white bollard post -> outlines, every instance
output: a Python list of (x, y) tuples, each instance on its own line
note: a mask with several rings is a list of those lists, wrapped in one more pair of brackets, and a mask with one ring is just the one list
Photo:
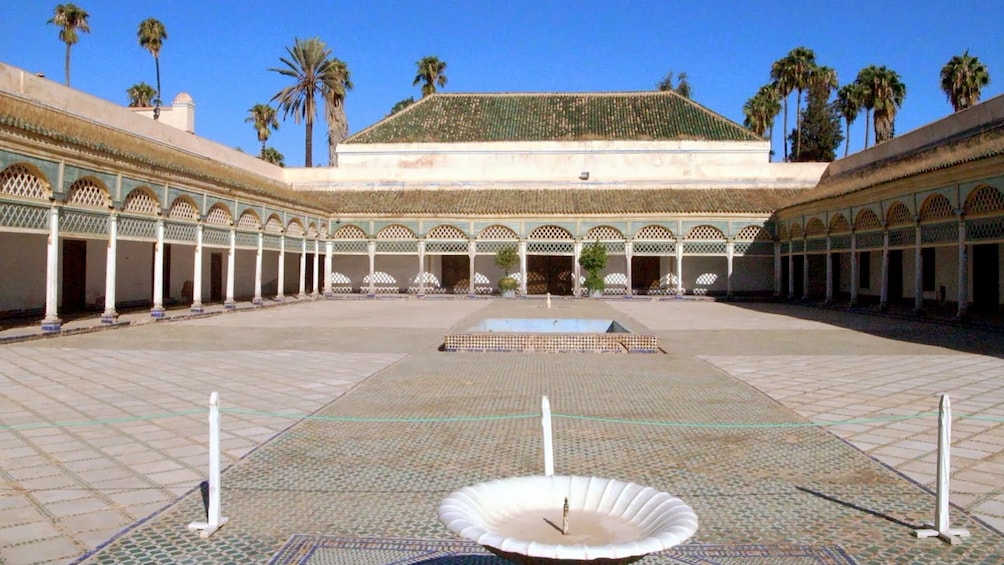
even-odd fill
[(934, 524), (927, 524), (933, 528), (915, 530), (915, 534), (918, 538), (937, 537), (951, 544), (959, 543), (962, 537), (966, 537), (970, 535), (968, 530), (950, 528), (949, 512), (950, 479), (951, 417), (950, 401), (948, 395), (943, 395), (940, 403), (938, 441), (936, 507)]
[(209, 451), (209, 469), (207, 522), (193, 522), (187, 526), (189, 530), (198, 532), (201, 538), (208, 538), (227, 522), (228, 518), (220, 516), (220, 421), (218, 392), (212, 392), (210, 399), (209, 422), (210, 426)]
[(544, 452), (544, 458), (545, 476), (551, 476), (554, 474), (553, 446), (552, 439), (551, 414), (549, 401), (547, 396), (544, 396), (542, 402), (542, 419)]
[(548, 292), (546, 296), (546, 305), (547, 309), (551, 309), (551, 296), (549, 292)]

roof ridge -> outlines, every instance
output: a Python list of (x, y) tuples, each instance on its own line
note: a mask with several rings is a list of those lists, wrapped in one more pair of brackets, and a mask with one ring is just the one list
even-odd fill
[(410, 111), (420, 104), (428, 100), (440, 95), (440, 93), (435, 93), (428, 96), (424, 96), (398, 112), (387, 115), (365, 128), (347, 137), (340, 142), (344, 143), (349, 142), (355, 137), (363, 135), (373, 129), (394, 117), (404, 114)]

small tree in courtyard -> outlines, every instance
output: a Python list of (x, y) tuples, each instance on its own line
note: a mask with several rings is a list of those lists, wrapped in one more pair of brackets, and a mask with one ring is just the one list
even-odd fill
[(504, 270), (504, 276), (498, 283), (500, 291), (503, 293), (515, 291), (519, 285), (518, 281), (510, 275), (510, 269), (519, 262), (519, 255), (517, 249), (511, 246), (507, 246), (499, 250), (494, 257), (494, 264)]
[(602, 293), (605, 287), (605, 283), (600, 273), (606, 267), (607, 261), (607, 254), (605, 246), (596, 241), (582, 249), (578, 261), (580, 266), (587, 271), (587, 276), (585, 281), (585, 285), (589, 294), (598, 293)]

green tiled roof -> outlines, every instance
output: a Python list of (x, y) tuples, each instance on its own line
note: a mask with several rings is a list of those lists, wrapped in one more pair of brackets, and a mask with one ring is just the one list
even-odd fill
[(674, 92), (633, 92), (629, 93), (530, 93), (440, 94), (432, 95), (348, 138), (342, 143), (477, 142), (520, 141), (622, 140), (665, 140), (760, 141), (760, 137), (739, 125)]
[(336, 215), (423, 216), (506, 216), (581, 215), (718, 214), (747, 213), (768, 214), (800, 195), (804, 189), (709, 189), (458, 189), (436, 190), (339, 190), (313, 193)]

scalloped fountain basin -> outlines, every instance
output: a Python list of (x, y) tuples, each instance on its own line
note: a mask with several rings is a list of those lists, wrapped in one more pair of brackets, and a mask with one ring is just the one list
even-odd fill
[[(697, 515), (682, 500), (652, 488), (610, 479), (573, 476), (529, 476), (496, 480), (462, 488), (449, 495), (439, 506), (439, 517), (449, 530), (464, 538), (475, 541), (501, 557), (519, 563), (574, 563), (592, 561), (607, 563), (629, 563), (684, 542), (696, 532), (698, 525)], [(569, 503), (567, 535), (561, 533), (565, 497)]]

